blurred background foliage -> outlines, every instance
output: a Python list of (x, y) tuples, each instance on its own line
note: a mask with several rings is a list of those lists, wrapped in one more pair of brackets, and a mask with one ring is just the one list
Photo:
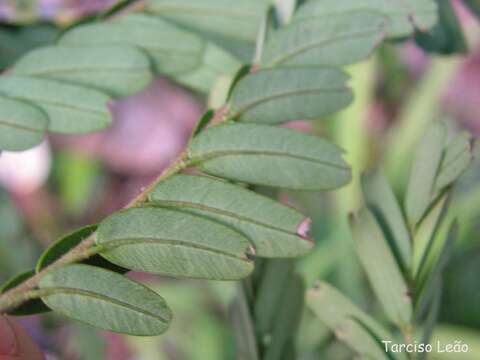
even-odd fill
[[(380, 313), (354, 254), (351, 236), (347, 223), (347, 214), (362, 206), (358, 178), (361, 172), (382, 162), (399, 195), (403, 192), (414, 146), (425, 124), (436, 118), (445, 118), (451, 126), (468, 129), (476, 138), (480, 133), (480, 120), (478, 109), (480, 102), (480, 28), (474, 14), (480, 9), (476, 1), (451, 1), (451, 9), (457, 16), (452, 18), (451, 13), (440, 13), (441, 25), (428, 35), (418, 36), (411, 41), (384, 44), (368, 62), (349, 68), (356, 100), (349, 108), (325, 121), (313, 123), (292, 122), (289, 127), (330, 137), (345, 149), (347, 159), (354, 169), (354, 182), (342, 189), (328, 194), (284, 192), (274, 195), (307, 213), (313, 220), (311, 235), (316, 241), (316, 248), (294, 265), (309, 288), (318, 279), (329, 281), (369, 312)], [(205, 99), (159, 77), (146, 91), (116, 103), (114, 107), (114, 125), (102, 133), (71, 137), (53, 135), (39, 147), (20, 153), (3, 153), (0, 158), (0, 281), (32, 267), (41, 250), (54, 239), (74, 228), (95, 222), (127, 203), (181, 151), (205, 106)], [(169, 279), (132, 273), (132, 277), (139, 278), (161, 292), (176, 314), (171, 330), (163, 336), (155, 338), (138, 338), (103, 332), (78, 324), (67, 323), (54, 315), (26, 317), (20, 319), (51, 359), (223, 360), (236, 358), (234, 336), (228, 315), (228, 306), (235, 294), (235, 284)], [(477, 156), (472, 167), (461, 179), (454, 192), (452, 209), (460, 216), (461, 232), (454, 255), (446, 271), (439, 322), (433, 337), (446, 342), (461, 339), (471, 347), (468, 354), (435, 354), (434, 359), (480, 359), (480, 288), (478, 278), (480, 271), (480, 160)], [(0, 70), (7, 71), (10, 64), (29, 49), (51, 42), (60, 31), (75, 22), (103, 10), (116, 1), (110, 0), (0, 0)], [(299, 359), (348, 359), (353, 355), (305, 309), (297, 338)], [(433, 51), (451, 56), (434, 56), (424, 50)]]

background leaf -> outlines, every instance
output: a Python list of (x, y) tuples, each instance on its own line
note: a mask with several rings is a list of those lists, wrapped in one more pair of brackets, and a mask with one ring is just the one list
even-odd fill
[(441, 161), (446, 140), (446, 128), (443, 122), (437, 121), (428, 126), (424, 134), (417, 147), (411, 170), (407, 191), (405, 198), (405, 209), (409, 223), (411, 227), (415, 226), (421, 219), (431, 202), (434, 194), (434, 184)]
[[(373, 319), (361, 310), (348, 299), (327, 283), (322, 282), (312, 289), (307, 292), (307, 303), (309, 307), (320, 320), (324, 323), (334, 332), (338, 339), (346, 343), (359, 354), (366, 355), (375, 359), (387, 359), (387, 356), (383, 348), (381, 348), (372, 335), (382, 339), (392, 339), (392, 336)], [(359, 325), (360, 321), (364, 326)]]
[(439, 16), (438, 21), (433, 28), (428, 31), (417, 31), (415, 38), (416, 42), (425, 50), (430, 52), (434, 52), (442, 54), (453, 54), (458, 53), (463, 54), (467, 52), (467, 44), (463, 32), (462, 27), (450, 0), (436, 0), (438, 8)]
[(397, 263), (379, 226), (371, 212), (364, 208), (358, 215), (358, 217), (353, 217), (351, 221), (352, 234), (355, 242), (359, 258), (375, 293), (384, 310), (386, 315), (390, 320), (401, 328), (407, 326), (410, 322), (412, 314), (412, 298), (408, 287)]
[(311, 0), (304, 3), (299, 9), (294, 18), (297, 22), (323, 16), (332, 16), (353, 11), (364, 10), (378, 11), (388, 17), (388, 24), (387, 29), (389, 37), (403, 37), (413, 33), (417, 29), (425, 31), (433, 26), (437, 20), (437, 7), (434, 0), (404, 0), (400, 1), (382, 0)]
[(262, 64), (267, 67), (271, 67), (283, 65), (345, 65), (364, 60), (380, 42), (383, 38), (387, 19), (380, 13), (374, 10), (360, 10), (352, 12), (342, 13), (299, 21), (294, 22), (276, 31), (266, 43), (263, 53)]
[(402, 211), (388, 182), (381, 170), (375, 170), (370, 173), (366, 174), (362, 177), (362, 188), (366, 205), (372, 212), (376, 218), (399, 264), (401, 264), (403, 270), (409, 269), (412, 253), (412, 246), (409, 231), (404, 219)]
[(466, 132), (462, 132), (455, 136), (445, 149), (444, 153), (437, 176), (435, 180), (434, 193), (438, 193), (443, 189), (451, 184), (459, 178), (469, 166), (471, 164), (473, 157), (471, 143), (470, 145), (471, 138), (470, 134)]
[(253, 55), (255, 40), (262, 20), (268, 5), (268, 1), (248, 0), (237, 1), (231, 0), (147, 0), (147, 10), (196, 33), (200, 33), (204, 37), (229, 51), (245, 62), (250, 62)]

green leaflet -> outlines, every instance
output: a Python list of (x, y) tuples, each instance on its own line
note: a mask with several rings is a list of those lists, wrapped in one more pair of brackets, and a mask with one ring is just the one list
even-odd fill
[[(21, 316), (32, 315), (51, 311), (43, 302), (41, 299), (33, 299), (25, 302), (21, 305), (7, 312), (10, 315), (17, 316)], [(6, 292), (6, 291), (15, 287), (22, 283), (34, 275), (35, 275), (35, 270), (31, 270), (22, 273), (14, 277), (5, 283), (0, 289), (0, 294)]]
[(115, 96), (127, 96), (144, 88), (152, 79), (149, 59), (142, 51), (130, 45), (116, 46), (52, 46), (40, 48), (30, 52), (19, 60), (15, 65), (13, 72), (20, 75), (27, 75), (59, 80), (95, 88)]
[(253, 269), (253, 264), (245, 256), (248, 246), (248, 240), (239, 233), (226, 226), (205, 218), (184, 212), (161, 208), (149, 207), (129, 209), (115, 213), (100, 224), (97, 236), (97, 243), (106, 249), (101, 254), (112, 262), (119, 265), (130, 269), (167, 275), (218, 280), (226, 280), (239, 279), (248, 275)]
[[(82, 228), (78, 229), (54, 242), (42, 253), (36, 265), (35, 271), (38, 272), (54, 262), (64, 255), (83, 240), (94, 234), (97, 229), (97, 225), (90, 225)], [(104, 268), (119, 273), (126, 273), (128, 270), (111, 263), (99, 255), (92, 255), (81, 263)]]
[(413, 33), (416, 29), (425, 31), (431, 28), (437, 22), (437, 7), (435, 1), (431, 0), (310, 0), (300, 7), (297, 13), (294, 17), (294, 21), (303, 21), (320, 17), (327, 17), (359, 10), (372, 10), (380, 12), (387, 16), (389, 21), (386, 29), (389, 37), (403, 37)]
[(153, 68), (156, 73), (170, 76), (183, 84), (203, 91), (210, 88), (215, 78), (221, 75), (234, 75), (240, 64), (232, 56), (197, 36), (159, 18), (143, 14), (131, 14), (100, 24), (93, 24), (77, 27), (66, 33), (60, 40), (60, 45), (120, 45), (127, 44), (137, 46), (147, 53), (153, 63)]
[(374, 336), (383, 340), (393, 340), (392, 336), (379, 324), (334, 288), (328, 284), (323, 282), (307, 292), (307, 305), (322, 322), (330, 329), (334, 332), (338, 339), (346, 343), (359, 354), (375, 359), (387, 359), (388, 357), (381, 345), (375, 340)]
[(293, 257), (305, 254), (314, 244), (308, 239), (302, 226), (308, 228), (307, 224), (308, 220), (299, 212), (261, 195), (238, 186), (219, 180), (208, 177), (180, 174), (162, 181), (149, 195), (149, 200), (164, 206), (171, 206), (192, 213), (201, 215), (229, 225), (249, 238), (255, 249), (255, 254), (264, 257)]
[(362, 178), (362, 188), (366, 205), (372, 212), (375, 216), (396, 257), (404, 270), (408, 269), (410, 265), (412, 254), (412, 246), (408, 228), (405, 222), (401, 209), (389, 184), (386, 178), (381, 170), (376, 170), (368, 174), (365, 174)]
[(383, 38), (386, 19), (382, 14), (376, 11), (365, 11), (361, 10), (352, 12), (335, 14), (319, 18), (314, 18), (307, 20), (294, 22), (280, 29), (272, 35), (265, 45), (262, 58), (262, 64), (267, 67), (272, 67), (282, 65), (326, 65), (337, 66), (350, 64), (366, 59)]
[(139, 47), (147, 53), (153, 62), (155, 73), (174, 75), (190, 71), (198, 67), (205, 43), (194, 34), (190, 34), (159, 18), (143, 14), (130, 14), (107, 22), (79, 26), (65, 33), (59, 41), (60, 45), (119, 45), (128, 44)]
[(196, 33), (200, 33), (204, 37), (229, 51), (247, 63), (252, 59), (257, 33), (263, 18), (267, 13), (268, 1), (250, 0), (237, 1), (233, 0), (147, 0), (147, 10)]
[(198, 164), (206, 173), (238, 181), (269, 186), (302, 190), (324, 190), (337, 188), (349, 182), (351, 177), (350, 169), (343, 159), (341, 149), (327, 140), (288, 129), (256, 124), (227, 124), (213, 127), (200, 134), (192, 141), (188, 156), (190, 164)]
[(250, 74), (241, 79), (233, 89), (231, 96), (231, 111), (238, 117), (240, 121), (270, 124), (277, 124), (292, 120), (307, 119), (316, 119), (323, 115), (330, 114), (347, 106), (352, 101), (353, 96), (346, 83), (349, 77), (336, 68), (324, 67), (305, 66), (301, 67), (290, 67), (267, 69)]
[(454, 182), (468, 167), (472, 161), (473, 157), (470, 141), (471, 141), (471, 135), (467, 132), (461, 132), (448, 144), (445, 150), (436, 179), (433, 192), (437, 193)]
[(357, 217), (352, 217), (351, 224), (353, 238), (356, 244), (357, 253), (373, 289), (387, 316), (390, 320), (401, 328), (409, 324), (412, 314), (412, 301), (410, 293), (404, 278), (384, 236), (381, 229), (372, 213), (367, 209), (362, 209)]
[(105, 94), (96, 90), (75, 85), (45, 79), (26, 76), (12, 75), (5, 75), (0, 78), (0, 93), (16, 99), (30, 102), (36, 105), (48, 115), (49, 123), (48, 129), (53, 132), (69, 134), (86, 133), (100, 130), (108, 126), (111, 121), (111, 117), (107, 109), (107, 103), (110, 98)]
[(48, 126), (48, 119), (44, 113), (39, 109), (31, 104), (26, 102), (8, 98), (0, 95), (0, 150), (15, 151), (25, 150), (39, 144), (42, 140)]
[(48, 272), (40, 281), (39, 286), (43, 293), (42, 300), (55, 311), (63, 315), (107, 330), (134, 335), (157, 335), (167, 331), (172, 315), (164, 300), (156, 293), (141, 284), (113, 272), (86, 265), (68, 265)]
[(446, 140), (446, 131), (445, 124), (440, 121), (436, 121), (428, 126), (417, 147), (410, 175), (407, 191), (405, 198), (405, 209), (410, 227), (414, 227), (422, 218), (433, 199), (435, 181), (442, 158), (443, 151)]

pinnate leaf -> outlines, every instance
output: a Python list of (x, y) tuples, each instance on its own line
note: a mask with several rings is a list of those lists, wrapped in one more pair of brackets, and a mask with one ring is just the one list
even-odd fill
[(178, 208), (191, 213), (207, 217), (226, 224), (248, 237), (255, 249), (255, 254), (264, 257), (292, 257), (304, 254), (314, 245), (306, 236), (308, 221), (302, 214), (295, 210), (244, 188), (210, 177), (181, 174), (162, 181), (149, 195), (149, 200), (159, 205)]
[(238, 181), (269, 186), (302, 190), (320, 190), (333, 189), (344, 185), (350, 181), (350, 169), (343, 159), (341, 149), (327, 140), (288, 129), (256, 124), (228, 124), (213, 127), (198, 135), (192, 142), (188, 155), (189, 161), (200, 166), (206, 173)]
[(116, 96), (126, 96), (143, 89), (150, 81), (152, 77), (149, 58), (137, 48), (128, 45), (118, 46), (101, 46), (51, 46), (40, 48), (30, 52), (17, 62), (13, 70), (14, 74), (34, 76), (69, 82), (95, 88)]
[(61, 82), (28, 76), (12, 75), (9, 75), (0, 77), (0, 93), (13, 98), (33, 103), (47, 114), (49, 121), (48, 129), (53, 132), (69, 134), (86, 133), (100, 130), (108, 126), (112, 120), (107, 108), (107, 103), (110, 98), (105, 94), (99, 91), (93, 89)]
[(242, 122), (249, 122), (271, 124), (277, 124), (292, 120), (307, 119), (316, 119), (323, 115), (335, 112), (348, 105), (352, 100), (352, 93), (345, 84), (349, 77), (336, 68), (311, 66), (283, 67), (261, 70), (242, 78), (233, 89), (231, 96), (232, 111)]
[(34, 146), (40, 143), (44, 137), (48, 124), (48, 118), (40, 109), (26, 102), (5, 97), (0, 95), (0, 150), (15, 151), (25, 150)]
[(145, 286), (116, 273), (90, 266), (77, 264), (61, 267), (50, 271), (41, 278), (39, 285), (44, 294), (41, 299), (51, 308), (62, 315), (111, 331), (134, 335), (157, 335), (167, 331), (172, 315), (163, 298)]
[(226, 226), (200, 216), (196, 216), (182, 211), (153, 207), (139, 207), (118, 212), (109, 217), (100, 224), (96, 240), (98, 244), (104, 248), (102, 255), (110, 261), (123, 267), (140, 271), (176, 276), (222, 280), (240, 279), (248, 275), (253, 269), (253, 263), (244, 255), (249, 245), (247, 239), (241, 234)]

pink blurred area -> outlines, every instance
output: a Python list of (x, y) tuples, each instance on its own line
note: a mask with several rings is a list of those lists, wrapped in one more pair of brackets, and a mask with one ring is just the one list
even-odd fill
[(19, 12), (43, 19), (57, 18), (59, 20), (70, 21), (81, 16), (97, 12), (102, 10), (116, 3), (119, 0), (0, 0), (0, 20), (15, 21)]
[(97, 133), (74, 137), (60, 136), (52, 136), (52, 142), (58, 145), (71, 147), (101, 159), (112, 171), (126, 175), (146, 176), (158, 174), (184, 147), (189, 138), (191, 132), (202, 112), (202, 106), (192, 95), (175, 85), (164, 79), (156, 79), (147, 89), (136, 95), (115, 102), (109, 105), (113, 115), (113, 123), (107, 130)]

